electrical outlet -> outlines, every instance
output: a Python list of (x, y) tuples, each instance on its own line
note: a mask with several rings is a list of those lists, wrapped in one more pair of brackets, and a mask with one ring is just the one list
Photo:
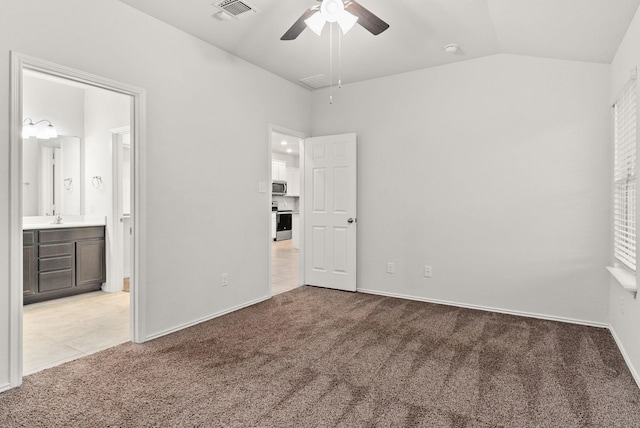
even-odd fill
[(432, 276), (432, 267), (430, 266), (425, 265), (424, 268), (424, 276), (428, 278), (431, 278)]
[(228, 273), (222, 273), (221, 278), (221, 286), (223, 286), (224, 287), (229, 285), (229, 282)]
[(388, 264), (387, 262), (386, 272), (389, 274), (394, 274), (395, 270), (395, 268), (394, 263), (390, 262)]

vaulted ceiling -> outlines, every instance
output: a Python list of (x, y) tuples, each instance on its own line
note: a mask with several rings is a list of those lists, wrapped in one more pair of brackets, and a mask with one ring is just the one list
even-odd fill
[[(500, 53), (504, 53), (603, 63), (610, 63), (638, 7), (640, 0), (358, 0), (358, 2), (390, 24), (390, 29), (375, 37), (359, 25), (339, 39), (333, 31), (333, 80), (338, 81), (338, 71), (343, 82), (348, 83)], [(281, 41), (280, 37), (305, 10), (318, 3), (314, 0), (244, 0), (259, 11), (243, 14), (240, 19), (220, 20), (212, 16), (220, 11), (211, 4), (221, 0), (119, 0), (133, 7), (284, 78), (300, 84), (301, 78), (330, 73), (330, 32), (326, 26), (321, 37), (307, 29), (294, 41)], [(455, 55), (444, 53), (443, 46), (450, 43), (460, 44), (461, 50)]]

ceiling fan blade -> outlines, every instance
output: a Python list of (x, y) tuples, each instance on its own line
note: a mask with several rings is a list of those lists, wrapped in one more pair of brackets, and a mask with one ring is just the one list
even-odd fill
[(281, 38), (280, 40), (293, 40), (299, 36), (306, 27), (306, 25), (304, 21), (310, 17), (318, 11), (318, 9), (315, 5), (314, 7), (305, 11), (298, 19), (287, 31)]
[(377, 35), (389, 28), (389, 25), (360, 4), (354, 1), (350, 1), (345, 3), (345, 10), (357, 17), (358, 17), (358, 23), (374, 35)]

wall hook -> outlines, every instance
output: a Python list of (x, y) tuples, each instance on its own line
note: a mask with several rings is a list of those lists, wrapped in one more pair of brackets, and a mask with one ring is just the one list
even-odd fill
[(100, 190), (101, 190), (104, 188), (104, 184), (101, 176), (94, 176), (92, 179), (92, 185), (95, 189)]

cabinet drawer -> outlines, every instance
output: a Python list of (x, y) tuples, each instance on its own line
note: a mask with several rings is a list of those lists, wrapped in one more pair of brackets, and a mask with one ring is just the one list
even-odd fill
[(50, 257), (59, 256), (72, 255), (73, 253), (74, 243), (61, 243), (59, 244), (55, 244), (39, 245), (39, 257)]
[(73, 288), (73, 271), (70, 269), (66, 270), (58, 271), (39, 273), (39, 292), (45, 292), (52, 291), (69, 288)]
[(36, 240), (36, 231), (23, 231), (23, 245), (26, 245), (35, 244)]
[(43, 272), (48, 271), (56, 270), (71, 269), (73, 266), (73, 258), (70, 256), (63, 257), (57, 257), (53, 258), (39, 259), (39, 271)]
[(65, 241), (72, 241), (96, 238), (103, 238), (105, 235), (105, 230), (104, 226), (99, 226), (95, 227), (90, 227), (74, 228), (62, 229), (40, 230), (39, 241), (43, 243)]

